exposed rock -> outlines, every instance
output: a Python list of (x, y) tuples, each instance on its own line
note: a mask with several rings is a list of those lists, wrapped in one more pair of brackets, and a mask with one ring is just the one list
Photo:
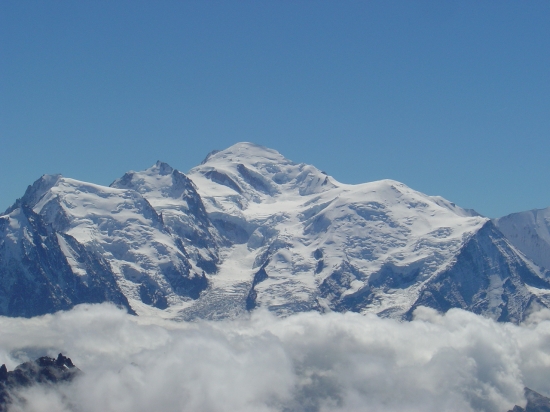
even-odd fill
[(524, 391), (527, 402), (525, 408), (516, 405), (512, 410), (507, 412), (550, 412), (550, 398), (544, 396), (526, 387)]
[(12, 371), (8, 372), (5, 365), (0, 366), (0, 412), (6, 412), (9, 404), (13, 399), (14, 393), (19, 389), (36, 385), (44, 385), (53, 386), (65, 382), (70, 382), (77, 376), (82, 373), (73, 363), (70, 358), (66, 357), (60, 353), (56, 359), (45, 356), (39, 358), (34, 361), (29, 361), (19, 365)]

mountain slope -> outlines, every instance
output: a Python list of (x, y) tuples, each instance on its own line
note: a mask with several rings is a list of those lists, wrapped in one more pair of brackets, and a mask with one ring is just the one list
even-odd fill
[(487, 222), (472, 238), (467, 241), (456, 258), (456, 262), (433, 278), (424, 286), (418, 299), (409, 312), (420, 305), (432, 307), (444, 312), (453, 307), (457, 307), (488, 316), (500, 321), (521, 322), (529, 313), (542, 307), (550, 307), (550, 282), (542, 276), (540, 270), (519, 253), (514, 248), (492, 222)]
[(526, 256), (539, 266), (548, 270), (550, 269), (550, 208), (528, 211), (516, 213), (494, 220), (495, 224), (511, 243)]
[[(346, 185), (338, 182), (312, 166), (292, 163), (275, 151), (251, 144), (242, 143), (208, 156), (204, 163), (191, 170), (189, 176), (195, 183), (208, 211), (221, 235), (234, 244), (226, 250), (227, 270), (222, 263), (220, 274), (212, 282), (214, 300), (200, 311), (190, 309), (194, 316), (207, 317), (228, 288), (228, 277), (241, 284), (252, 280), (245, 304), (248, 308), (263, 306), (282, 315), (305, 310), (324, 310), (374, 312), (384, 316), (405, 317), (421, 302), (435, 304), (427, 299), (428, 291), (438, 287), (438, 281), (448, 272), (459, 268), (469, 276), (482, 278), (473, 294), (480, 298), (494, 274), (483, 270), (484, 255), (466, 268), (467, 253), (463, 251), (472, 238), (482, 237), (498, 260), (504, 262), (500, 268), (503, 279), (518, 272), (544, 283), (537, 269), (517, 256), (515, 249), (503, 247), (507, 241), (482, 235), (482, 229), (490, 222), (473, 211), (462, 209), (440, 197), (431, 197), (415, 191), (398, 182), (387, 180), (359, 185)], [(459, 299), (451, 299), (438, 308), (461, 307), (504, 320), (521, 320), (530, 307), (524, 301), (536, 296), (518, 279), (519, 295), (503, 289), (492, 294), (491, 304), (476, 306)], [(462, 280), (453, 277), (451, 281), (456, 288)], [(234, 293), (228, 293), (225, 301), (235, 298)], [(235, 299), (235, 304), (242, 304), (242, 300)], [(243, 275), (237, 280), (235, 272)], [(511, 309), (515, 305), (523, 309)]]
[[(42, 176), (0, 220), (0, 307), (4, 314), (29, 316), (69, 307), (79, 302), (111, 300), (133, 309), (136, 313), (183, 319), (235, 317), (261, 306), (281, 315), (310, 310), (371, 312), (395, 318), (410, 318), (415, 307), (427, 305), (443, 311), (456, 306), (503, 321), (521, 322), (532, 309), (550, 306), (550, 290), (541, 259), (522, 250), (522, 245), (500, 231), (506, 220), (493, 222), (440, 197), (422, 194), (397, 181), (385, 180), (357, 185), (342, 184), (311, 165), (293, 163), (276, 151), (249, 143), (239, 143), (225, 150), (212, 153), (186, 175), (161, 162), (142, 172), (129, 172), (106, 187), (57, 176)], [(21, 295), (30, 294), (41, 306), (30, 311), (9, 303), (23, 279), (28, 279)], [(104, 283), (101, 294), (94, 285)]]
[[(1, 248), (2, 262), (6, 275), (1, 278), (6, 297), (2, 302), (3, 314), (30, 316), (68, 308), (78, 303), (91, 303), (110, 300), (138, 311), (149, 306), (164, 309), (197, 297), (207, 285), (207, 277), (196, 273), (189, 261), (182, 243), (172, 236), (164, 225), (161, 217), (149, 203), (136, 191), (104, 187), (57, 176), (44, 176), (28, 188), (22, 199), (13, 206), (8, 214)], [(21, 289), (20, 295), (32, 299), (17, 310), (12, 302), (6, 307), (6, 299), (13, 300), (14, 292)], [(104, 294), (93, 293), (95, 284)], [(37, 307), (31, 310), (25, 307)]]
[(201, 199), (192, 181), (182, 173), (165, 163), (157, 162), (153, 167), (141, 172), (128, 172), (121, 178), (114, 181), (109, 187), (123, 189), (130, 189), (136, 191), (142, 195), (162, 218), (163, 222), (167, 228), (183, 242), (186, 251), (196, 265), (207, 273), (216, 273), (218, 260), (218, 249), (220, 240), (212, 226)]
[(40, 215), (36, 214), (27, 204), (23, 203), (7, 215), (0, 217), (0, 314), (10, 316), (35, 316), (70, 308), (79, 303), (98, 303), (110, 301), (123, 306), (133, 313), (126, 297), (117, 286), (114, 275), (108, 264), (102, 257), (89, 252), (71, 236), (53, 231)]

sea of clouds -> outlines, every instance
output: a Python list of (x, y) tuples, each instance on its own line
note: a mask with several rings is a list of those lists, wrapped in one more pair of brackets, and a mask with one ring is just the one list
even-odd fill
[(72, 383), (56, 389), (36, 386), (18, 393), (20, 400), (9, 411), (79, 411), (83, 412), (196, 411), (204, 412), (231, 411), (424, 411), (486, 411), (505, 412), (517, 404), (524, 406), (523, 387), (527, 386), (546, 395), (550, 394), (550, 311), (538, 312), (521, 326), (500, 323), (460, 310), (451, 310), (443, 316), (430, 309), (419, 308), (413, 322), (400, 322), (371, 315), (303, 313), (280, 319), (264, 311), (256, 311), (249, 318), (234, 321), (178, 323), (132, 316), (109, 304), (81, 305), (70, 311), (29, 319), (0, 317), (0, 363), (6, 363), (9, 371), (23, 361), (45, 355), (55, 357), (60, 352), (70, 357), (84, 373)]

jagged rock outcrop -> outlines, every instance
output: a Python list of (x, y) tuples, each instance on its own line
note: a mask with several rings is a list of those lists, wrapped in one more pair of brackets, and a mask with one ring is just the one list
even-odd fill
[(544, 396), (528, 388), (525, 388), (525, 397), (527, 401), (525, 408), (516, 405), (512, 410), (507, 412), (550, 412), (550, 398)]
[(7, 411), (9, 403), (13, 400), (13, 396), (17, 396), (17, 390), (34, 385), (44, 385), (53, 386), (65, 382), (70, 382), (82, 372), (72, 363), (70, 358), (64, 356), (60, 353), (57, 358), (51, 358), (46, 356), (38, 358), (34, 361), (29, 361), (19, 365), (12, 371), (7, 371), (6, 365), (0, 366), (0, 412)]

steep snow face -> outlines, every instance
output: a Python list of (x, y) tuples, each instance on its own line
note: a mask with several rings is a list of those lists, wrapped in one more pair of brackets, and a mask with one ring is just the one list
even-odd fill
[(141, 172), (128, 172), (121, 178), (114, 181), (109, 187), (121, 189), (129, 189), (140, 193), (151, 205), (162, 218), (164, 225), (170, 229), (171, 233), (179, 238), (183, 243), (191, 261), (198, 267), (211, 274), (216, 272), (218, 260), (218, 248), (220, 241), (215, 230), (211, 224), (202, 201), (192, 181), (182, 173), (163, 162), (158, 162), (152, 167)]
[(550, 208), (534, 210), (511, 214), (507, 216), (494, 220), (494, 223), (513, 245), (535, 263), (543, 268), (547, 271), (550, 270)]
[[(189, 176), (195, 183), (220, 234), (233, 243), (234, 247), (226, 249), (218, 278), (213, 280), (213, 288), (219, 287), (220, 294), (227, 286), (226, 278), (236, 279), (234, 273), (242, 273), (242, 283), (254, 276), (246, 304), (250, 308), (261, 305), (282, 314), (305, 310), (350, 310), (374, 312), (391, 316), (401, 316), (413, 305), (423, 284), (451, 264), (466, 240), (478, 231), (487, 220), (455, 206), (441, 198), (434, 198), (417, 192), (398, 182), (387, 180), (359, 185), (344, 185), (311, 166), (291, 162), (273, 150), (247, 143), (242, 143), (211, 155), (199, 166), (190, 171)], [(243, 259), (244, 247), (250, 255)]]
[[(33, 187), (45, 187), (39, 182), (29, 189), (21, 201), (37, 214), (58, 233), (69, 235), (89, 251), (98, 255), (108, 261), (121, 290), (134, 306), (139, 307), (142, 302), (162, 309), (179, 304), (191, 297), (196, 298), (201, 290), (206, 287), (206, 278), (195, 274), (196, 271), (188, 261), (183, 245), (171, 235), (164, 225), (161, 217), (145, 198), (136, 191), (105, 187), (57, 176), (56, 182), (39, 196), (33, 194)], [(77, 260), (68, 256), (68, 261), (72, 264), (74, 273), (83, 272)], [(30, 198), (33, 203), (24, 203)], [(41, 179), (51, 181), (49, 177)]]

